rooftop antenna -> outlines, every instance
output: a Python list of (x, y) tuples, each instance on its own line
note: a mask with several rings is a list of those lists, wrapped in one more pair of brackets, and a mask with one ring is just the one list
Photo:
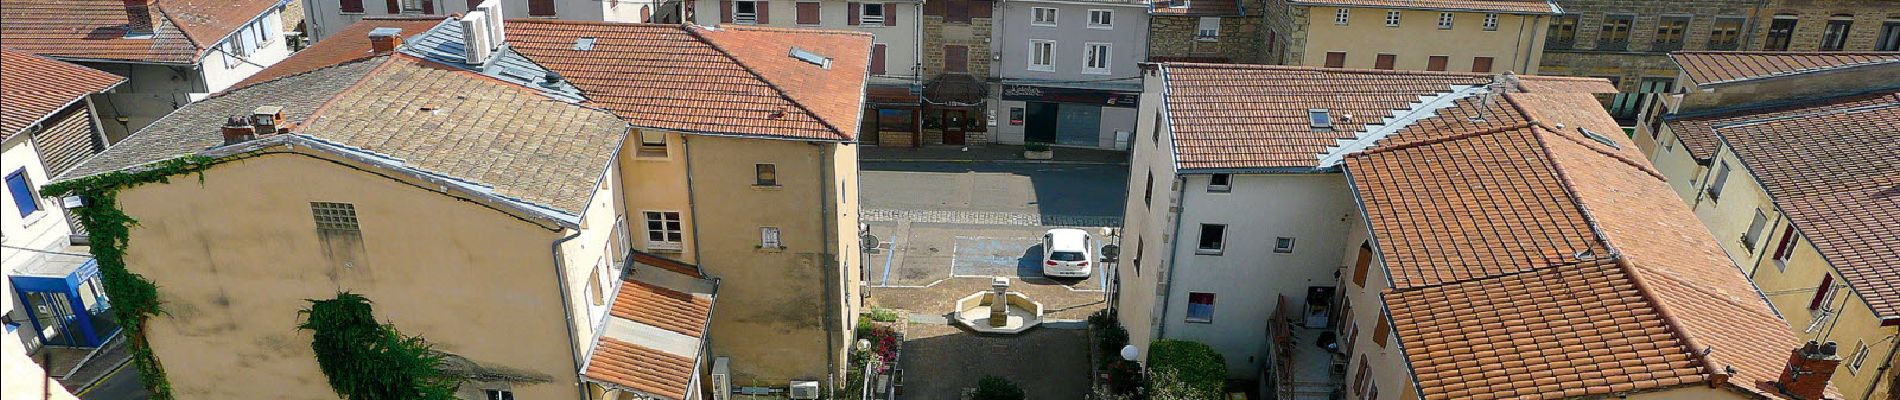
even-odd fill
[(1496, 103), (1496, 96), (1502, 93), (1513, 92), (1517, 90), (1518, 84), (1518, 80), (1513, 72), (1507, 71), (1501, 74), (1494, 75), (1490, 83), (1486, 85), (1487, 91), (1483, 94), (1481, 107), (1477, 111), (1475, 115), (1468, 119), (1472, 122), (1485, 122), (1484, 112)]

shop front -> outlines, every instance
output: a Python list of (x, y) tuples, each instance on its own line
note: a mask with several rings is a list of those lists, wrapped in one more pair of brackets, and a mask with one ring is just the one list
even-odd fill
[(920, 88), (914, 85), (871, 85), (866, 88), (866, 101), (861, 128), (860, 141), (865, 145), (901, 147), (919, 147), (922, 143), (921, 137), (922, 128)]
[(925, 86), (922, 113), (922, 144), (958, 146), (989, 143), (990, 139), (986, 115), (987, 84), (969, 75), (961, 74), (945, 74)]
[(1136, 128), (1139, 87), (1134, 84), (1104, 84), (1096, 83), (1085, 87), (1023, 84), (1004, 84), (1000, 93), (1001, 122), (996, 133), (997, 142), (1003, 144), (1046, 143), (1057, 146), (1120, 150), (1126, 150), (1130, 134)]

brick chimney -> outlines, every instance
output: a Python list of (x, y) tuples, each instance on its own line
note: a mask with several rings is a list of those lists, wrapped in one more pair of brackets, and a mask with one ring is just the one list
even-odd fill
[(377, 27), (368, 34), (372, 49), (375, 54), (384, 54), (392, 52), (402, 45), (401, 28), (395, 27)]
[(230, 145), (244, 142), (255, 138), (254, 129), (250, 124), (247, 118), (243, 116), (232, 116), (227, 119), (227, 123), (221, 128), (224, 145)]
[(157, 18), (155, 0), (122, 0), (128, 19), (126, 37), (149, 37), (154, 34)]
[(1811, 340), (1801, 347), (1793, 351), (1783, 371), (1775, 385), (1784, 394), (1797, 399), (1806, 400), (1822, 399), (1829, 380), (1842, 360), (1836, 355), (1837, 349), (1836, 343), (1832, 342), (1821, 344)]

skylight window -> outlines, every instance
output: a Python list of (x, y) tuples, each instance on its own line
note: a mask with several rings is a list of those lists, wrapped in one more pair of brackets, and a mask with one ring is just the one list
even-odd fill
[(831, 65), (831, 59), (804, 49), (793, 47), (790, 51), (790, 56), (808, 63), (819, 66), (824, 69), (829, 69)]
[(1312, 128), (1321, 129), (1329, 129), (1333, 127), (1332, 118), (1328, 109), (1308, 109), (1309, 124)]
[(1610, 138), (1594, 132), (1588, 129), (1578, 126), (1577, 131), (1589, 138), (1600, 143), (1620, 150), (1620, 145)]
[(588, 37), (581, 38), (577, 38), (573, 49), (579, 51), (591, 51), (596, 41), (596, 38)]

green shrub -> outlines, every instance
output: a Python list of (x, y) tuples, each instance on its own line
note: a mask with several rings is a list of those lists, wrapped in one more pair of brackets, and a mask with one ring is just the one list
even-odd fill
[(460, 378), (447, 375), (438, 368), (443, 357), (420, 337), (404, 336), (391, 325), (374, 320), (371, 301), (357, 294), (342, 291), (335, 299), (309, 300), (310, 307), (299, 312), (306, 319), (298, 328), (314, 332), (312, 346), (320, 369), (328, 378), (330, 385), (336, 393), (351, 400), (390, 400), (409, 399), (452, 400)]
[(972, 400), (1024, 400), (1026, 396), (1022, 389), (1012, 382), (998, 376), (986, 376), (979, 381)]
[[(1192, 398), (1217, 399), (1221, 397), (1227, 373), (1223, 357), (1208, 346), (1198, 342), (1175, 340), (1158, 340), (1151, 344), (1148, 354), (1148, 366), (1151, 378), (1166, 373), (1178, 378), (1180, 382), (1193, 394)], [(1153, 388), (1158, 386), (1151, 382), (1149, 387)]]
[(870, 320), (888, 323), (895, 322), (898, 320), (899, 316), (896, 311), (875, 306), (870, 308), (866, 314)]
[(1042, 152), (1051, 150), (1051, 146), (1047, 143), (1035, 142), (1029, 142), (1025, 144), (1025, 150), (1033, 152)]

